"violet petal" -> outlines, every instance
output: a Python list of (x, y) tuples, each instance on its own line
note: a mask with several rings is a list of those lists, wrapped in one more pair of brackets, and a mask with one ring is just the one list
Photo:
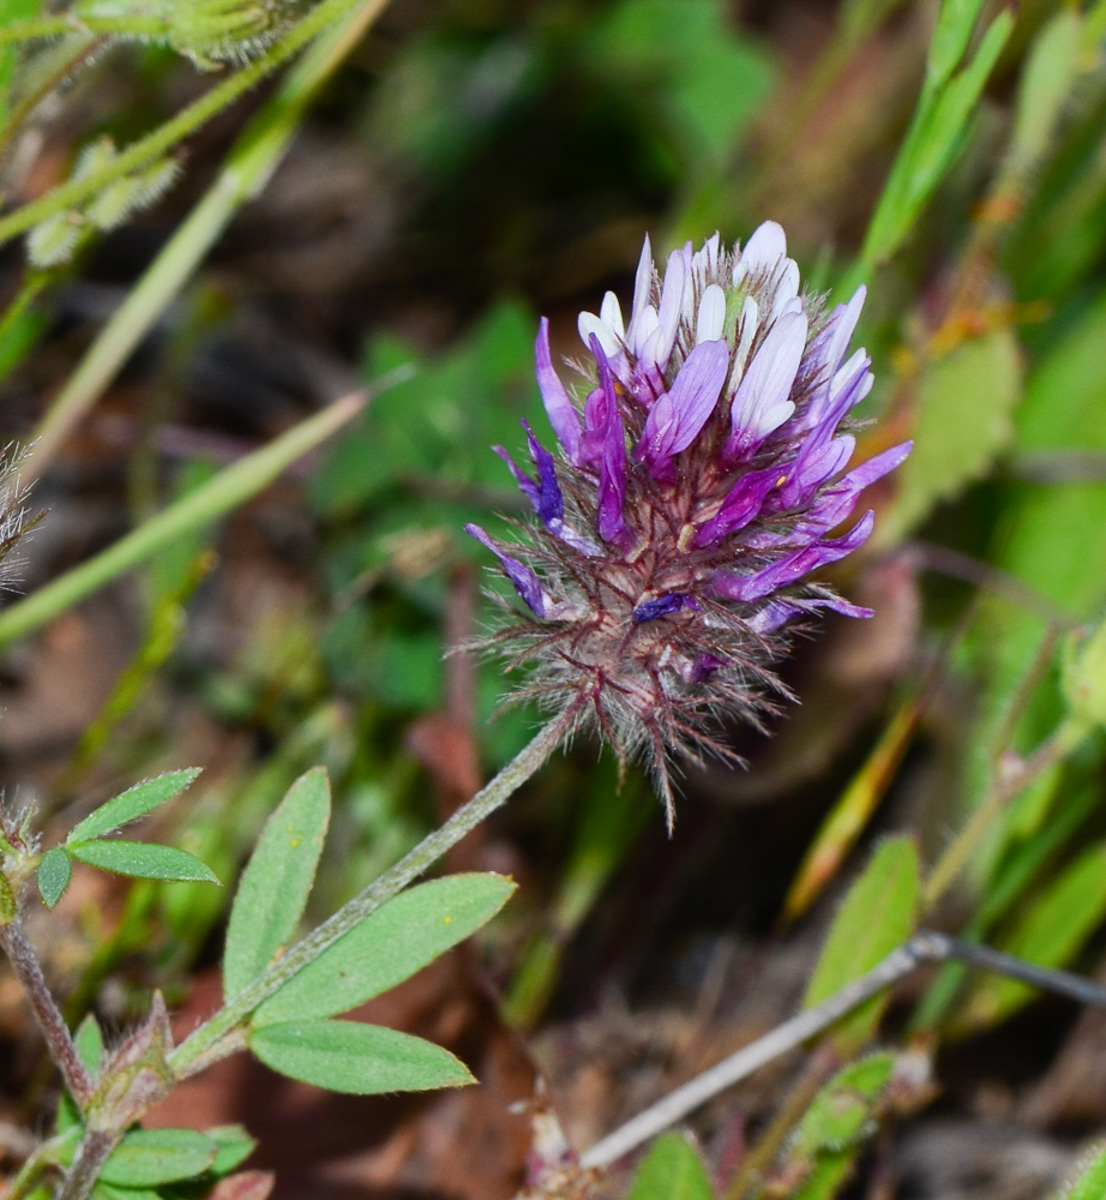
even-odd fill
[(626, 484), (625, 477), (626, 467), (625, 434), (609, 363), (597, 338), (593, 335), (590, 347), (597, 361), (600, 387), (603, 397), (603, 425), (595, 431), (599, 437), (599, 474), (597, 526), (600, 537), (608, 543), (617, 544), (625, 540), (628, 530), (623, 517), (623, 508)]
[(760, 513), (771, 490), (779, 485), (784, 476), (779, 466), (745, 473), (735, 484), (716, 515), (699, 527), (695, 540), (696, 547), (706, 547), (716, 545), (726, 537), (748, 525)]
[(466, 532), (479, 541), (498, 558), (506, 574), (523, 600), (539, 618), (546, 617), (550, 599), (545, 592), (535, 572), (510, 555), (501, 550), (484, 530), (475, 524), (469, 523), (464, 526)]
[(687, 448), (698, 435), (714, 411), (729, 366), (729, 348), (723, 340), (702, 343), (694, 348), (685, 360), (670, 390), (656, 401), (646, 420), (638, 451), (653, 468), (661, 465), (669, 458)]
[(864, 543), (870, 534), (874, 523), (874, 512), (870, 509), (854, 528), (840, 538), (821, 540), (795, 551), (784, 558), (748, 575), (737, 576), (727, 572), (716, 572), (713, 583), (715, 590), (726, 597), (747, 602), (756, 601), (784, 587), (794, 584), (807, 574), (844, 557)]
[(492, 449), (503, 461), (508, 467), (522, 492), (528, 499), (535, 512), (540, 515), (541, 501), (541, 490), (537, 484), (517, 466), (513, 459), (502, 445), (494, 445)]
[(648, 600), (636, 606), (632, 612), (632, 619), (635, 624), (642, 624), (674, 613), (684, 608), (687, 598), (681, 593), (669, 593), (664, 595)]
[(908, 457), (913, 443), (909, 441), (884, 451), (863, 463), (821, 492), (808, 512), (804, 514), (799, 526), (802, 532), (811, 536), (819, 536), (826, 531), (835, 528), (851, 514), (860, 495), (868, 486), (898, 467)]
[(553, 366), (549, 342), (549, 321), (542, 316), (535, 348), (537, 382), (550, 423), (571, 462), (577, 463), (582, 427), (580, 416)]
[(821, 608), (854, 618), (871, 618), (874, 614), (873, 610), (865, 607), (854, 605), (840, 598), (817, 598), (808, 600), (796, 601), (775, 600), (770, 602), (748, 621), (749, 627), (755, 632), (763, 635), (776, 631), (790, 620), (801, 615), (808, 615)]
[(535, 507), (540, 520), (548, 527), (551, 522), (563, 518), (564, 512), (563, 498), (556, 476), (553, 455), (541, 445), (527, 421), (520, 422), (527, 434), (531, 454), (538, 471), (538, 502)]

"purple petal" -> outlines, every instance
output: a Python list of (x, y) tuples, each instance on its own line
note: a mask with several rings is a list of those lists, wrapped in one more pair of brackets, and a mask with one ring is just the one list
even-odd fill
[(783, 559), (749, 575), (739, 576), (726, 572), (717, 572), (712, 585), (718, 593), (731, 599), (752, 602), (797, 582), (804, 576), (851, 553), (866, 541), (874, 525), (874, 512), (870, 510), (854, 528), (840, 538), (821, 540), (794, 552)]
[(534, 571), (524, 565), (517, 559), (501, 550), (482, 528), (470, 523), (464, 526), (466, 532), (479, 541), (498, 558), (506, 574), (520, 596), (538, 617), (543, 618), (547, 615), (549, 599)]
[(802, 423), (803, 428), (821, 428), (824, 439), (832, 435), (837, 425), (849, 411), (863, 400), (870, 392), (874, 377), (870, 374), (871, 359), (860, 349), (835, 374), (829, 385), (816, 394), (803, 416)]
[(535, 345), (536, 375), (543, 402), (551, 425), (571, 462), (577, 463), (582, 429), (579, 414), (553, 366), (549, 342), (549, 321), (542, 316), (538, 335)]
[(632, 619), (635, 624), (642, 624), (671, 614), (681, 610), (687, 603), (688, 597), (681, 593), (669, 593), (644, 602), (636, 606), (632, 613)]
[(522, 419), (521, 423), (527, 434), (530, 451), (534, 462), (538, 470), (538, 502), (534, 507), (543, 524), (549, 527), (550, 523), (563, 518), (564, 510), (563, 498), (556, 476), (553, 455), (541, 445), (534, 434), (528, 422)]
[(695, 347), (685, 360), (669, 392), (659, 398), (649, 412), (638, 451), (651, 467), (657, 467), (688, 447), (699, 434), (714, 410), (729, 367), (729, 350), (725, 341), (703, 342)]
[(748, 525), (760, 513), (771, 490), (779, 485), (784, 476), (779, 465), (764, 470), (748, 472), (739, 479), (730, 492), (717, 514), (698, 529), (695, 541), (697, 547), (706, 547), (716, 545), (726, 537)]
[(861, 492), (870, 485), (898, 467), (909, 455), (913, 443), (908, 441), (881, 453), (861, 464), (822, 493), (800, 523), (803, 532), (815, 536), (834, 528), (847, 518), (853, 510)]
[(519, 468), (505, 448), (500, 445), (494, 445), (492, 449), (503, 461), (508, 467), (515, 479), (520, 489), (530, 502), (535, 512), (540, 514), (541, 502), (541, 492), (539, 486)]
[(828, 480), (845, 468), (855, 449), (855, 438), (848, 434), (825, 443), (812, 434), (804, 441), (792, 465), (785, 470), (786, 478), (776, 495), (772, 499), (772, 509), (776, 511), (805, 507), (813, 500), (819, 488)]
[(807, 600), (795, 601), (772, 600), (748, 621), (749, 627), (755, 632), (763, 635), (774, 632), (787, 622), (797, 616), (809, 614), (819, 609), (825, 609), (854, 618), (871, 618), (874, 614), (873, 610), (865, 607), (854, 605), (840, 598), (819, 598)]
[(731, 409), (732, 433), (726, 447), (726, 456), (731, 458), (749, 452), (793, 413), (794, 405), (789, 398), (804, 351), (808, 322), (804, 313), (788, 313), (773, 325), (745, 372), (734, 396)]
[(556, 477), (554, 457), (540, 444), (528, 423), (523, 419), (522, 424), (527, 433), (532, 457), (538, 468), (540, 482), (536, 483), (521, 471), (502, 447), (492, 447), (508, 465), (543, 525), (548, 531), (579, 552), (589, 557), (602, 556), (603, 550), (596, 543), (582, 536), (565, 523), (563, 497)]
[(727, 660), (708, 652), (698, 656), (694, 663), (687, 682), (692, 683), (701, 683), (717, 670), (726, 665)]
[(622, 543), (629, 532), (623, 517), (626, 464), (625, 436), (610, 366), (597, 338), (592, 336), (591, 347), (598, 365), (600, 389), (603, 398), (602, 427), (595, 430), (599, 440), (598, 532), (603, 541), (614, 544)]

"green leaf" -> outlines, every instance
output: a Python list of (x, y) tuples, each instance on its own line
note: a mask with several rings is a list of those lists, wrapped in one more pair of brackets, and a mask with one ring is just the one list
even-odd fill
[(97, 1182), (91, 1194), (92, 1200), (165, 1200), (157, 1190), (143, 1188), (137, 1189), (120, 1187), (109, 1184), (101, 1180)]
[(851, 1171), (858, 1155), (857, 1148), (850, 1147), (821, 1155), (799, 1189), (789, 1194), (788, 1200), (831, 1200), (839, 1194)]
[(936, 27), (928, 53), (927, 74), (934, 83), (941, 83), (947, 80), (963, 58), (983, 5), (983, 0), (944, 0), (941, 6)]
[(417, 1091), (468, 1085), (476, 1081), (464, 1064), (448, 1051), (422, 1039), (382, 1027), (349, 1021), (327, 1020), (282, 1023), (257, 1030), (250, 1035), (250, 1047), (262, 1062), (285, 1076), (334, 1091), (364, 1095), (396, 1091)]
[[(805, 1007), (815, 1006), (867, 972), (914, 933), (920, 888), (918, 854), (913, 841), (905, 836), (886, 841), (879, 845), (865, 871), (851, 888), (833, 924), (805, 998)], [(844, 1053), (854, 1052), (871, 1037), (887, 999), (878, 995), (837, 1024), (833, 1037)]]
[(1087, 65), (1081, 52), (1084, 22), (1079, 12), (1066, 8), (1054, 16), (1044, 27), (1035, 39), (1019, 82), (1014, 123), (1010, 138), (1009, 167), (1019, 173), (1030, 168), (1048, 152), (1061, 114), (1070, 97), (1074, 84)]
[(517, 886), (509, 878), (489, 873), (452, 875), (407, 889), (362, 921), (284, 985), (260, 1006), (252, 1020), (257, 1027), (283, 1021), (327, 1017), (350, 1009), (402, 982), (485, 924), (506, 902)]
[[(74, 1044), (81, 1060), (95, 1080), (100, 1074), (104, 1051), (103, 1035), (93, 1013), (88, 1013), (74, 1032)], [(83, 1130), (81, 1113), (70, 1094), (63, 1092), (59, 1099), (56, 1121), (56, 1133), (61, 1134), (71, 1131), (75, 1140), (79, 1140), (79, 1135)]]
[(667, 1132), (658, 1138), (639, 1168), (627, 1200), (714, 1200), (714, 1192), (702, 1160), (697, 1152), (681, 1134)]
[(87, 842), (68, 846), (69, 853), (75, 858), (92, 866), (126, 876), (173, 881), (220, 882), (211, 870), (197, 858), (183, 851), (160, 845), (120, 840)]
[(950, 79), (951, 73), (962, 55), (976, 15), (964, 6), (978, 10), (980, 0), (946, 0), (933, 43), (927, 77), (910, 129), (904, 139), (870, 225), (861, 254), (862, 273), (891, 257), (911, 231), (922, 209), (967, 143), (963, 133), (990, 73), (1012, 29), (1014, 21), (1008, 11), (1001, 12), (990, 25), (973, 60)]
[(1099, 1200), (1106, 1195), (1106, 1149), (1100, 1149), (1072, 1185), (1066, 1196), (1066, 1200)]
[(895, 1070), (896, 1062), (894, 1055), (885, 1052), (870, 1055), (849, 1064), (836, 1073), (820, 1091), (801, 1120), (793, 1136), (789, 1152), (793, 1156), (812, 1159), (824, 1151), (836, 1152), (855, 1145), (873, 1132), (874, 1113)]
[(102, 1032), (94, 1014), (88, 1013), (81, 1022), (74, 1034), (74, 1043), (82, 1062), (94, 1078), (100, 1074), (104, 1051), (104, 1044)]
[[(1067, 965), (1106, 916), (1106, 842), (1089, 847), (1075, 859), (1043, 893), (1030, 901), (1012, 931), (1001, 943), (1001, 948), (1021, 958), (1046, 967), (1062, 967)], [(1032, 999), (1036, 993), (1028, 985), (1003, 977), (988, 975), (978, 979), (966, 1000), (962, 1016), (953, 1022), (958, 1032), (964, 1032), (1005, 1019)]]
[(213, 1139), (201, 1133), (185, 1129), (138, 1129), (127, 1133), (105, 1163), (99, 1176), (103, 1182), (129, 1188), (148, 1188), (193, 1177), (207, 1171), (215, 1161), (219, 1147)]
[(315, 767), (297, 779), (266, 823), (256, 847), (242, 875), (230, 914), (224, 959), (224, 990), (228, 998), (238, 993), (266, 969), (282, 946), (290, 940), (305, 907), (325, 840), (330, 814), (330, 787), (325, 767)]
[(52, 909), (60, 900), (68, 887), (71, 878), (72, 868), (70, 857), (64, 846), (56, 846), (46, 852), (39, 864), (36, 875), (36, 881), (41, 898), (48, 908)]
[(948, 357), (931, 364), (922, 376), (918, 399), (918, 415), (913, 452), (898, 471), (898, 497), (893, 510), (884, 517), (879, 537), (888, 543), (897, 540), (924, 519), (938, 502), (953, 497), (968, 484), (983, 476), (1014, 435), (1013, 413), (1022, 393), (1021, 353), (1012, 330), (999, 327), (981, 338), (962, 343)]
[(138, 784), (110, 800), (92, 812), (73, 829), (67, 839), (67, 844), (71, 844), (91, 841), (138, 819), (152, 811), (187, 788), (200, 773), (201, 768), (190, 768), (165, 774)]
[(217, 1154), (209, 1170), (215, 1175), (221, 1177), (236, 1169), (253, 1151), (257, 1145), (257, 1140), (250, 1135), (244, 1127), (237, 1123), (209, 1128), (205, 1133), (217, 1146)]
[(904, 179), (905, 211), (902, 218), (912, 223), (967, 143), (964, 134), (969, 118), (973, 113), (989, 76), (1013, 27), (1013, 19), (1009, 11), (1002, 11), (991, 23), (974, 58), (944, 89), (928, 114), (911, 157), (911, 169)]

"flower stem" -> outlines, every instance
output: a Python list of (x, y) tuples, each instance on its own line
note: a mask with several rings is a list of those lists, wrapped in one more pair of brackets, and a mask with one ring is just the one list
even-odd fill
[(187, 1077), (241, 1047), (240, 1028), (253, 1011), (266, 999), (343, 936), (423, 873), (466, 835), (500, 806), (544, 764), (575, 726), (578, 710), (572, 705), (542, 728), (520, 753), (480, 791), (403, 858), (285, 954), (196, 1031), (169, 1056), (169, 1065), (178, 1079)]
[(17, 917), (0, 928), (0, 942), (26, 995), (47, 1043), (51, 1056), (61, 1072), (67, 1089), (82, 1111), (94, 1091), (93, 1081), (78, 1052), (65, 1022), (46, 983), (38, 958)]

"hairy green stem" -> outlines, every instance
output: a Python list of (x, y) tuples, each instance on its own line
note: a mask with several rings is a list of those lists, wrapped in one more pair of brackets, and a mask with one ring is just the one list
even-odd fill
[(442, 825), (392, 867), (286, 953), (173, 1051), (167, 1060), (178, 1080), (189, 1076), (241, 1047), (241, 1027), (259, 1005), (337, 941), (428, 869), (467, 834), (509, 799), (543, 764), (575, 727), (578, 715), (577, 706), (571, 706), (548, 723), (508, 765)]
[(114, 1133), (91, 1129), (86, 1133), (77, 1150), (70, 1168), (52, 1200), (86, 1200), (94, 1188), (103, 1165), (122, 1136), (122, 1131)]
[(52, 1058), (60, 1070), (68, 1090), (82, 1110), (94, 1091), (93, 1081), (77, 1050), (67, 1026), (46, 983), (38, 958), (17, 917), (0, 928), (0, 944), (10, 961), (47, 1043)]
[(53, 400), (33, 436), (32, 445), (20, 473), (29, 482), (38, 477), (77, 424), (83, 418), (202, 261), (242, 204), (260, 194), (281, 160), (309, 104), (387, 4), (387, 0), (363, 0), (359, 8), (315, 44), (239, 137), (216, 180), (134, 287), (89, 348), (77, 368)]
[(120, 177), (150, 164), (274, 71), (355, 6), (357, 0), (322, 0), (319, 4), (294, 25), (276, 45), (214, 87), (163, 125), (122, 151), (104, 166), (82, 178), (69, 181), (0, 220), (0, 244), (35, 226), (47, 218), (78, 207)]
[(56, 37), (75, 33), (110, 34), (139, 37), (151, 37), (166, 36), (169, 31), (168, 22), (163, 18), (140, 16), (118, 17), (79, 17), (74, 14), (10, 22), (0, 28), (0, 47), (27, 41)]

